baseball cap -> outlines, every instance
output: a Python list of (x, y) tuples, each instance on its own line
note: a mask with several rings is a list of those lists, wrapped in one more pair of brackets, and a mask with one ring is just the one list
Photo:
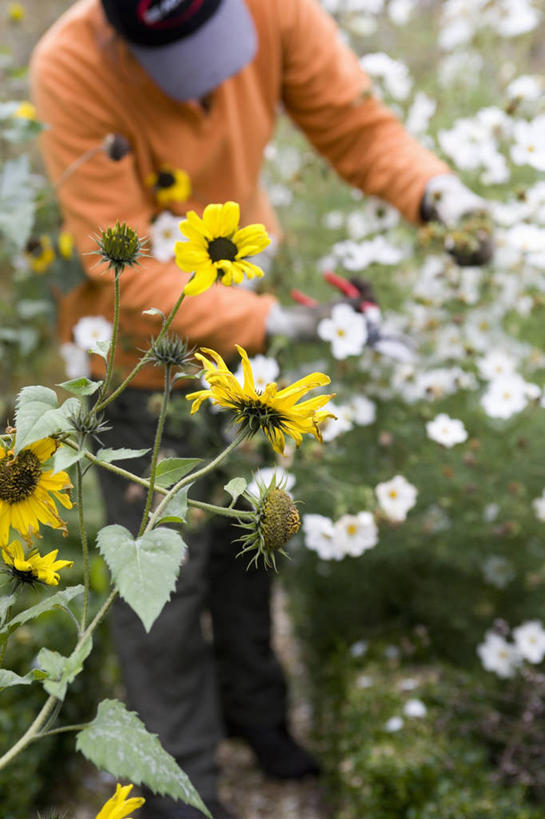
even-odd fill
[(244, 0), (102, 0), (104, 11), (109, 22), (126, 41), (131, 52), (157, 85), (169, 96), (179, 101), (201, 98), (228, 78), (236, 74), (254, 57), (257, 47), (257, 38), (253, 21)]

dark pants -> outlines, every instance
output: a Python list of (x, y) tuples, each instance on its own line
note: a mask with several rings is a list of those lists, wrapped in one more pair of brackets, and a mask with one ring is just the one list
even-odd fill
[[(204, 799), (215, 798), (218, 772), (214, 758), (217, 744), (222, 736), (224, 721), (239, 726), (270, 727), (286, 719), (286, 688), (283, 673), (271, 647), (270, 591), (273, 574), (261, 568), (246, 569), (247, 559), (234, 558), (240, 547), (232, 541), (242, 533), (223, 517), (205, 520), (199, 528), (184, 527), (182, 535), (188, 546), (188, 557), (182, 566), (176, 591), (147, 635), (139, 619), (122, 600), (115, 605), (112, 616), (113, 635), (120, 660), (130, 708), (136, 711), (151, 732), (158, 734), (164, 747), (174, 756)], [(150, 410), (152, 395), (148, 391), (128, 389), (107, 410), (106, 417), (113, 429), (100, 435), (103, 447), (151, 448), (157, 419)], [(217, 416), (202, 417), (202, 409), (197, 416), (169, 423), (160, 448), (177, 457), (214, 457), (220, 449), (212, 451), (211, 430), (220, 428)], [(108, 523), (120, 523), (135, 535), (140, 525), (145, 497), (142, 489), (101, 468), (99, 477)], [(210, 501), (211, 483), (197, 482), (190, 492), (190, 497)], [(143, 475), (150, 462), (149, 457), (123, 462), (133, 472)], [(203, 628), (205, 611), (210, 613), (212, 641)]]

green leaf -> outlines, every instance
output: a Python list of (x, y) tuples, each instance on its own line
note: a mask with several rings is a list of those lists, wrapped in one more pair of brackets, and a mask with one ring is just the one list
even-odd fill
[(232, 499), (232, 505), (237, 499), (245, 491), (247, 486), (247, 482), (243, 477), (239, 477), (234, 478), (225, 485), (224, 488), (227, 493), (231, 495)]
[(101, 449), (96, 453), (96, 457), (100, 462), (111, 463), (117, 460), (127, 459), (140, 457), (146, 454), (151, 450), (148, 449), (138, 449), (120, 448), (118, 449), (109, 448), (105, 449)]
[(168, 600), (174, 588), (186, 547), (179, 533), (171, 529), (163, 528), (154, 529), (135, 540), (129, 531), (121, 525), (114, 524), (105, 527), (99, 531), (97, 539), (98, 548), (108, 564), (113, 580), (122, 596), (140, 618), (148, 632)]
[(123, 704), (115, 700), (105, 700), (99, 704), (96, 717), (90, 724), (77, 734), (76, 748), (99, 769), (106, 770), (118, 779), (127, 779), (137, 785), (144, 784), (156, 793), (169, 796), (176, 800), (180, 800), (202, 811), (207, 817), (211, 816), (188, 777), (178, 765), (173, 757), (163, 749), (156, 735), (149, 733), (135, 713), (127, 711)]
[(17, 249), (22, 251), (26, 246), (33, 226), (35, 209), (33, 188), (30, 178), (30, 164), (28, 155), (24, 154), (14, 159), (8, 159), (4, 164), (0, 174), (0, 231)]
[(17, 429), (17, 434), (15, 448), (16, 453), (25, 447), (43, 438), (71, 429), (69, 418), (71, 414), (78, 411), (81, 403), (75, 398), (69, 398), (59, 407), (56, 393), (47, 387), (39, 386), (29, 386), (23, 388), (19, 393), (16, 400), (15, 425)]
[(43, 647), (38, 654), (37, 661), (40, 668), (48, 676), (42, 681), (46, 692), (60, 700), (64, 699), (67, 687), (83, 669), (83, 665), (92, 648), (92, 639), (90, 635), (70, 656), (66, 657), (57, 652)]
[(167, 505), (164, 511), (164, 515), (158, 521), (156, 525), (159, 526), (166, 523), (182, 524), (186, 522), (188, 505), (187, 500), (187, 495), (190, 487), (189, 485), (179, 490)]
[(202, 459), (196, 458), (166, 458), (157, 464), (155, 484), (164, 488), (167, 488), (173, 485), (185, 475), (191, 471), (196, 465), (200, 463)]
[(39, 603), (21, 612), (5, 624), (0, 630), (0, 634), (13, 631), (16, 627), (36, 618), (46, 612), (56, 609), (67, 609), (70, 601), (77, 596), (83, 593), (84, 589), (84, 585), (78, 585), (63, 589), (46, 598)]
[(111, 345), (111, 340), (103, 340), (101, 341), (97, 341), (94, 345), (89, 351), (91, 353), (100, 355), (105, 360), (107, 360), (109, 352)]
[(84, 456), (84, 452), (75, 450), (69, 447), (60, 447), (54, 455), (53, 462), (53, 474), (66, 470), (75, 463), (82, 459)]
[(84, 376), (78, 378), (72, 379), (55, 385), (60, 387), (73, 394), (81, 396), (85, 396), (94, 394), (99, 389), (103, 382), (101, 381), (93, 381)]
[(30, 671), (25, 676), (21, 676), (10, 670), (6, 669), (0, 669), (0, 689), (16, 685), (27, 685), (32, 683), (35, 680), (34, 671)]
[(0, 597), (0, 627), (3, 626), (10, 608), (15, 601), (17, 597), (13, 594)]

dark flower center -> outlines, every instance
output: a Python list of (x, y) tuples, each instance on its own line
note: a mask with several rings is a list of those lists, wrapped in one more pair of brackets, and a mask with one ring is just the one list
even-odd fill
[(156, 189), (166, 189), (174, 186), (176, 180), (174, 174), (169, 171), (160, 171), (157, 175), (157, 179), (155, 185)]
[(34, 585), (37, 581), (37, 577), (32, 570), (20, 570), (10, 566), (10, 572), (13, 578), (17, 583)]
[(33, 451), (25, 450), (13, 459), (7, 458), (0, 461), (0, 500), (10, 504), (18, 503), (27, 499), (33, 494), (40, 480), (42, 472), (40, 461)]
[(219, 237), (212, 240), (208, 243), (208, 252), (212, 262), (218, 262), (223, 260), (234, 261), (237, 255), (238, 249), (235, 243), (226, 237)]
[(287, 419), (275, 408), (267, 405), (258, 400), (248, 399), (235, 405), (235, 417), (236, 421), (240, 421), (250, 434), (256, 434), (260, 429), (265, 430), (285, 430)]

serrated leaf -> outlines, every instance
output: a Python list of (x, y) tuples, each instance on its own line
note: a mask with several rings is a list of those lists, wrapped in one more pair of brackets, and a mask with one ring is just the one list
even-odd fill
[(0, 669), (0, 689), (17, 685), (27, 685), (32, 683), (35, 678), (33, 670), (29, 672), (25, 675), (21, 676), (8, 669)]
[(99, 355), (106, 360), (107, 360), (109, 352), (111, 345), (111, 340), (104, 340), (100, 341), (96, 341), (94, 345), (88, 352)]
[(83, 376), (78, 378), (73, 379), (57, 384), (56, 385), (75, 395), (85, 396), (94, 394), (99, 389), (103, 382), (101, 381), (93, 381)]
[(84, 585), (78, 585), (63, 589), (46, 598), (39, 603), (21, 612), (9, 621), (0, 629), (0, 633), (5, 633), (13, 631), (16, 627), (34, 619), (46, 612), (56, 609), (64, 609), (68, 608), (68, 603), (77, 596), (83, 593), (84, 589)]
[(202, 459), (198, 458), (167, 458), (159, 462), (156, 471), (155, 484), (163, 488), (167, 488), (173, 485), (193, 469), (196, 465), (200, 463)]
[(23, 448), (39, 440), (70, 429), (69, 416), (79, 410), (80, 402), (75, 398), (69, 398), (59, 407), (56, 393), (47, 387), (39, 386), (24, 387), (19, 393), (16, 400), (15, 425), (17, 429), (17, 434), (15, 446), (15, 454)]
[(107, 564), (120, 594), (140, 618), (148, 632), (165, 605), (174, 589), (186, 546), (178, 532), (165, 528), (157, 528), (135, 539), (125, 527), (116, 524), (105, 527), (98, 532), (97, 545)]
[(104, 449), (100, 449), (96, 454), (96, 458), (100, 461), (107, 463), (111, 463), (117, 460), (127, 459), (140, 457), (146, 454), (151, 450), (148, 449), (137, 449), (121, 448), (117, 449), (111, 448), (106, 448)]
[(60, 447), (53, 456), (53, 474), (66, 470), (84, 457), (84, 452), (78, 451), (68, 447)]
[(47, 674), (47, 678), (42, 680), (46, 692), (60, 700), (64, 699), (67, 687), (83, 669), (83, 665), (92, 648), (92, 639), (90, 635), (70, 656), (65, 657), (58, 652), (43, 648), (39, 652), (37, 659), (40, 669)]
[(247, 482), (244, 478), (240, 477), (234, 478), (225, 485), (224, 488), (227, 493), (231, 495), (232, 499), (233, 504), (241, 494), (245, 491), (247, 486)]
[(157, 521), (157, 526), (168, 523), (173, 524), (182, 524), (186, 522), (187, 518), (187, 512), (188, 506), (187, 499), (188, 491), (191, 485), (188, 485), (179, 490), (174, 497), (170, 500), (165, 509), (163, 517)]
[(105, 700), (99, 704), (96, 718), (76, 736), (76, 748), (98, 768), (108, 772), (118, 779), (127, 779), (137, 785), (144, 784), (157, 794), (169, 796), (175, 800), (179, 800), (200, 810), (210, 818), (210, 814), (187, 776), (168, 752), (163, 749), (156, 735), (149, 733), (135, 713), (127, 711), (123, 704), (115, 700)]

